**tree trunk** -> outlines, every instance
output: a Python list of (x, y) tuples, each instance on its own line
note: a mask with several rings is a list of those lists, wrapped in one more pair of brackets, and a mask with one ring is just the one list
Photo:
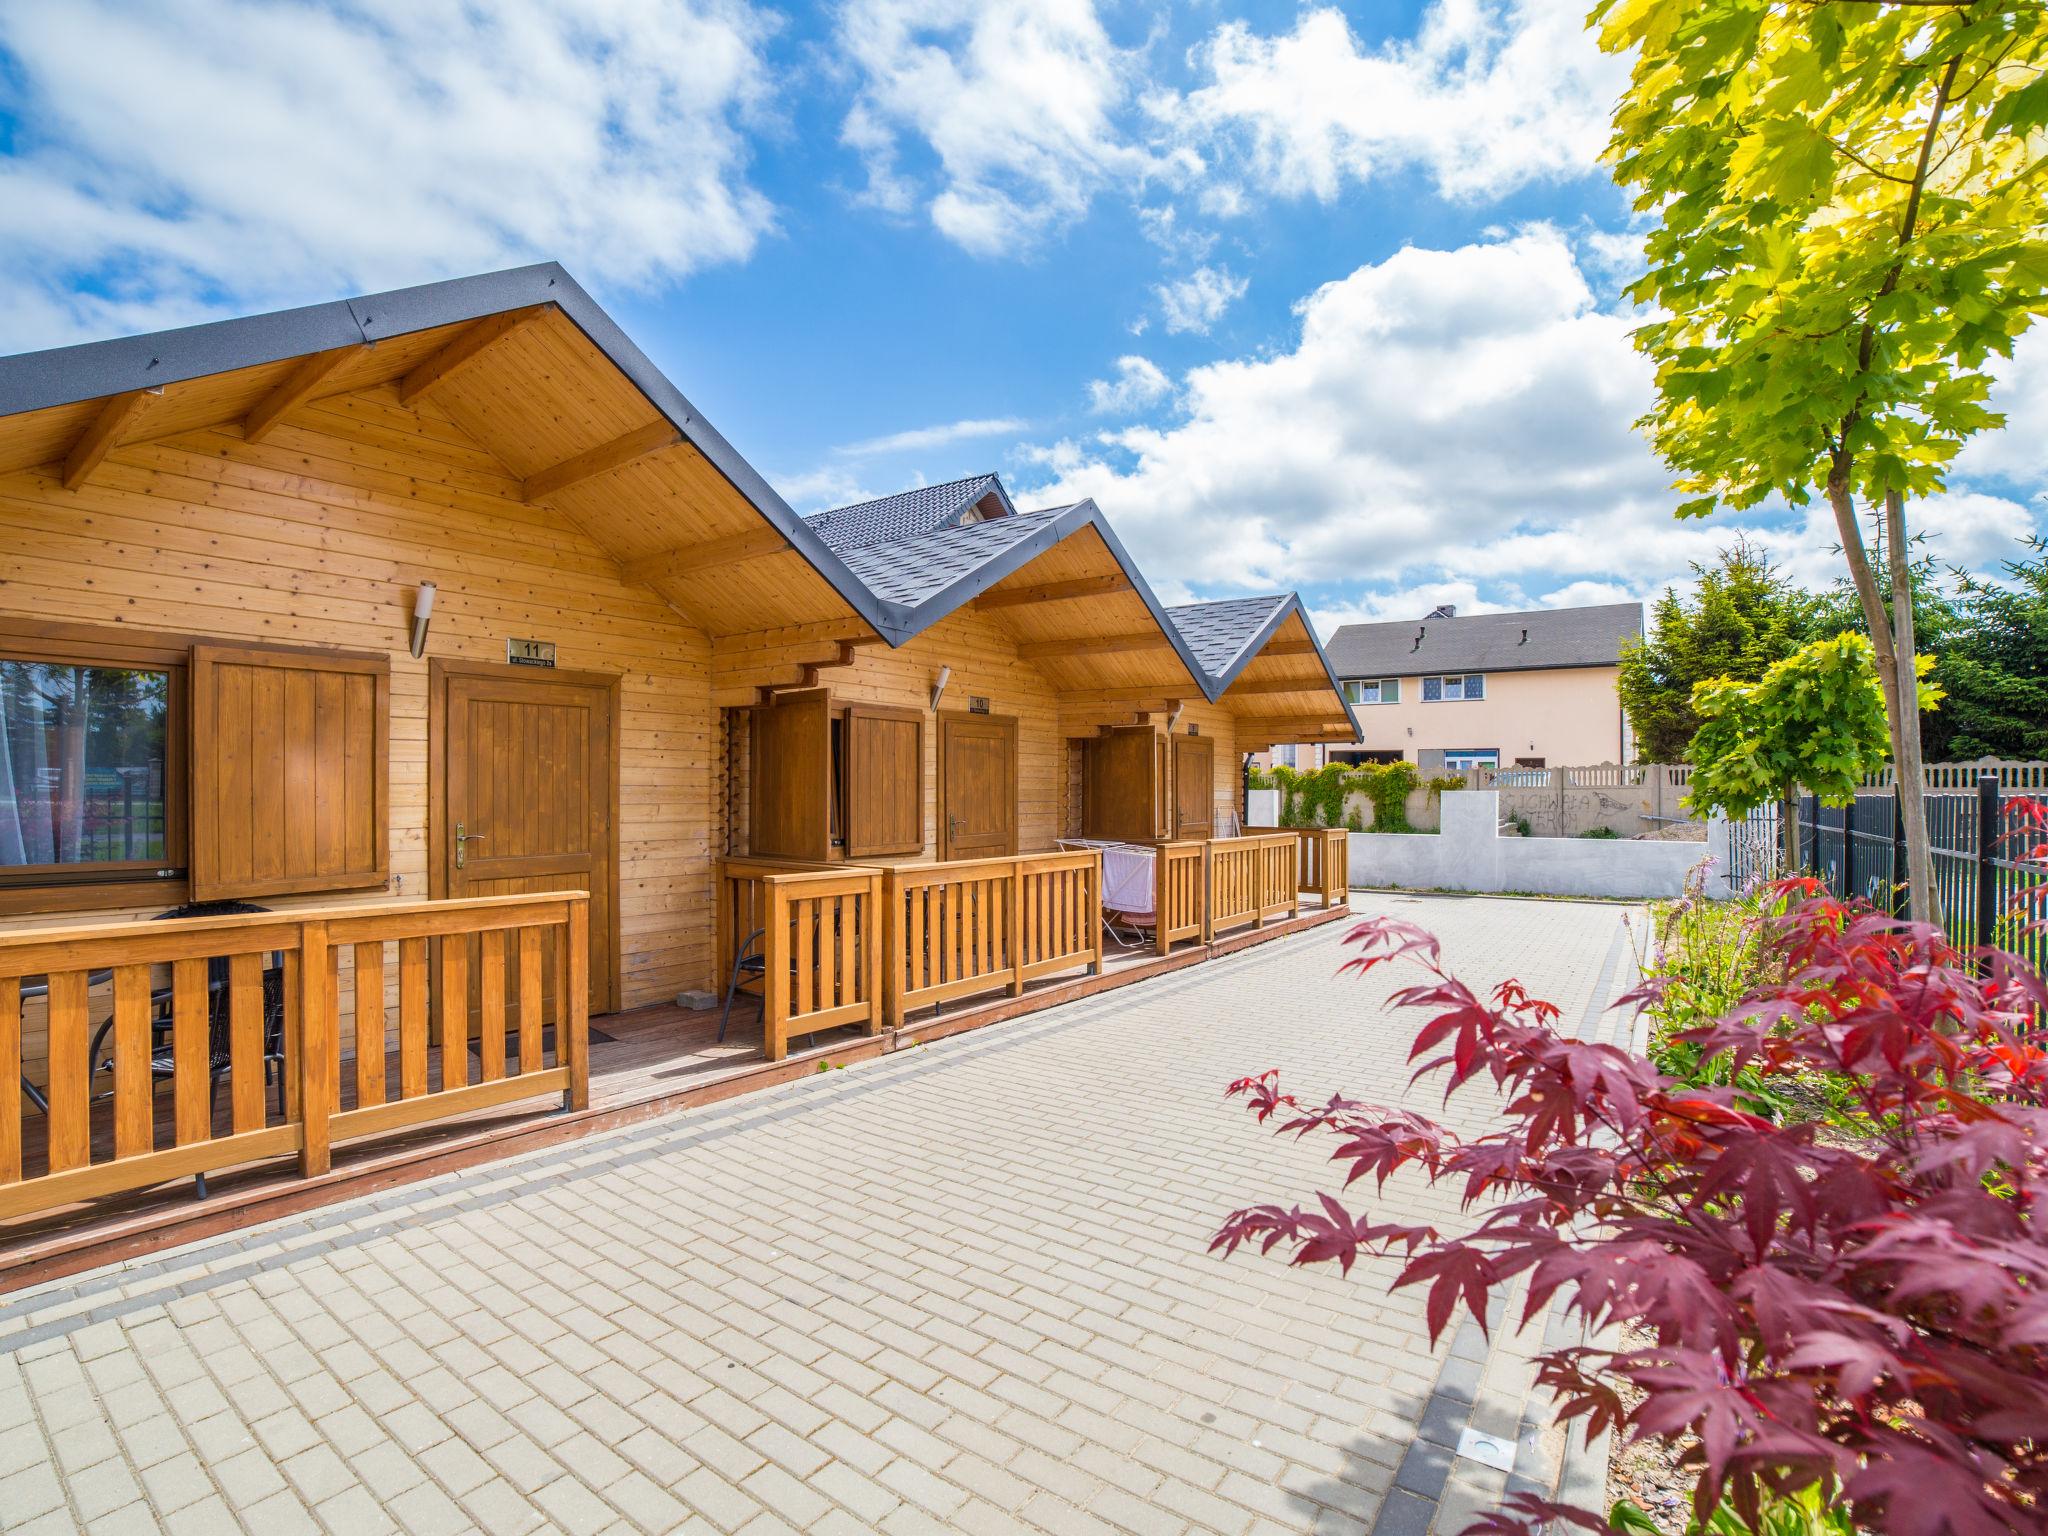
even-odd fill
[[(1826, 488), (1873, 650), (1883, 696), (1893, 763), (1902, 794), (1904, 790), (1902, 719), (1903, 715), (1898, 662), (1891, 619), (1863, 537), (1848, 486), (1847, 460), (1838, 453)], [(1914, 862), (1910, 845), (1908, 855), (1908, 914), (1917, 917), (1927, 888), (1912, 880)], [(1917, 695), (1908, 693), (1914, 713), (1914, 742), (1917, 783)], [(1925, 838), (1924, 800), (1916, 795), (1923, 843)]]
[(1799, 873), (1801, 864), (1800, 838), (1798, 820), (1798, 794), (1796, 785), (1787, 785), (1780, 807), (1782, 875), (1789, 878)]
[(1893, 490), (1885, 498), (1885, 524), (1892, 593), (1894, 670), (1898, 707), (1891, 717), (1895, 786), (1903, 827), (1907, 859), (1908, 915), (1914, 921), (1940, 925), (1939, 895), (1935, 880), (1927, 815), (1916, 662), (1917, 651), (1903, 495)]

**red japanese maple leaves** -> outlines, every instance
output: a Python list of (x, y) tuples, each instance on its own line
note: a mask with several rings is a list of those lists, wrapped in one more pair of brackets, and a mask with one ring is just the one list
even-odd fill
[[(1303, 1106), (1268, 1073), (1230, 1085), (1278, 1135), (1329, 1135), (1347, 1187), (1409, 1169), (1458, 1191), (1474, 1223), (1460, 1234), (1375, 1217), (1328, 1193), (1311, 1209), (1256, 1206), (1231, 1215), (1212, 1244), (1228, 1254), (1247, 1242), (1307, 1265), (1388, 1253), (1404, 1261), (1395, 1286), (1427, 1286), (1427, 1323), (1437, 1335), (1461, 1306), (1483, 1324), (1490, 1295), (1526, 1278), (1525, 1323), (1559, 1298), (1595, 1330), (1626, 1323), (1638, 1332), (1544, 1355), (1540, 1379), (1591, 1429), (1692, 1440), (1702, 1520), (1726, 1495), (1753, 1524), (1763, 1492), (1815, 1485), (1850, 1503), (1860, 1524), (1900, 1536), (2048, 1530), (2048, 1247), (2040, 1205), (2048, 1180), (2048, 986), (2016, 956), (1959, 954), (1942, 936), (1794, 881), (1765, 939), (1785, 979), (1684, 1036), (1774, 1079), (1836, 1078), (1858, 1110), (1846, 1134), (1813, 1121), (1772, 1122), (1739, 1108), (1732, 1090), (1679, 1083), (1628, 1052), (1559, 1035), (1555, 1010), (1511, 983), (1481, 999), (1450, 974), (1428, 933), (1390, 918), (1362, 922), (1349, 936), (1360, 972), (1399, 958), (1420, 964), (1426, 978), (1393, 998), (1426, 1014), (1411, 1054), (1419, 1077), (1492, 1084), (1507, 1105), (1500, 1130), (1463, 1138), (1423, 1114), (1343, 1099)], [(1505, 1534), (1559, 1517), (1600, 1528), (1588, 1515), (1520, 1496), (1481, 1528)], [(1616, 1387), (1625, 1381), (1644, 1393), (1632, 1409)]]

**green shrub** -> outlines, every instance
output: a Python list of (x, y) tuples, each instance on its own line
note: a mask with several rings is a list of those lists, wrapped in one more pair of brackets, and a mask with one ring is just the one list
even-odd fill
[(1620, 834), (1610, 827), (1600, 826), (1583, 831), (1575, 836), (1583, 839), (1604, 840), (1619, 840)]
[(1646, 1010), (1650, 1026), (1648, 1057), (1661, 1071), (1699, 1087), (1733, 1087), (1744, 1109), (1777, 1121), (1796, 1111), (1841, 1120), (1849, 1102), (1845, 1085), (1818, 1076), (1800, 1081), (1798, 1092), (1787, 1092), (1782, 1075), (1769, 1088), (1752, 1067), (1733, 1073), (1726, 1052), (1705, 1057), (1699, 1044), (1674, 1037), (1724, 1016), (1750, 995), (1785, 979), (1766, 951), (1763, 932), (1769, 920), (1783, 914), (1784, 898), (1763, 891), (1720, 903), (1704, 898), (1705, 869), (1703, 865), (1688, 876), (1684, 897), (1651, 908), (1653, 952), (1642, 963), (1645, 978), (1656, 986)]
[(1414, 765), (1403, 760), (1389, 763), (1364, 763), (1352, 767), (1346, 777), (1346, 788), (1362, 792), (1372, 804), (1374, 813), (1373, 831), (1406, 832), (1414, 830), (1406, 817), (1406, 799), (1421, 784)]

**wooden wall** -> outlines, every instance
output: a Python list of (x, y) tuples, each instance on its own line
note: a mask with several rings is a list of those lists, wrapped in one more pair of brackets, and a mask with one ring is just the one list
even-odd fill
[[(971, 696), (987, 697), (990, 714), (1018, 720), (1018, 845), (1021, 852), (1051, 848), (1062, 831), (1066, 794), (1066, 760), (1055, 695), (1040, 670), (1018, 658), (1015, 644), (998, 619), (969, 610), (955, 613), (896, 650), (877, 645), (859, 647), (849, 665), (821, 669), (818, 683), (831, 689), (835, 702), (866, 702), (928, 710), (932, 686), (942, 666), (952, 668), (940, 712), (967, 712)], [(744, 732), (738, 732), (732, 759), (732, 782), (726, 787), (731, 847), (736, 853), (746, 848), (747, 796)], [(935, 858), (938, 820), (937, 728), (925, 730), (924, 804), (925, 862)], [(719, 644), (721, 659), (744, 651), (748, 665), (761, 666), (764, 652), (744, 635)], [(809, 648), (795, 643), (785, 649), (790, 656), (809, 656)]]
[[(438, 583), (428, 655), (503, 662), (506, 637), (553, 638), (559, 667), (622, 675), (619, 955), (622, 1001), (630, 1007), (711, 983), (710, 863), (717, 723), (709, 698), (710, 642), (648, 588), (625, 584), (613, 559), (560, 514), (518, 501), (518, 481), (429, 401), (408, 410), (389, 385), (305, 407), (253, 446), (232, 426), (119, 449), (77, 492), (66, 492), (47, 470), (0, 475), (0, 615), (176, 631), (197, 637), (380, 650), (391, 656), (391, 870), (397, 895), (427, 894), (427, 663), (407, 653), (412, 592), (423, 579)], [(53, 922), (113, 915), (68, 913)]]

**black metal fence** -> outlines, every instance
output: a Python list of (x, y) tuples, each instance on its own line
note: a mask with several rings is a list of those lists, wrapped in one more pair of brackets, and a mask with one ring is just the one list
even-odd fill
[[(1987, 774), (1972, 791), (1936, 791), (1926, 795), (1937, 895), (1944, 927), (1952, 942), (1967, 948), (1994, 944), (2024, 955), (2036, 968), (2048, 969), (2048, 932), (2038, 927), (2048, 908), (2032, 907), (2033, 926), (2013, 909), (2019, 892), (2042, 882), (2042, 871), (2020, 862), (2029, 842), (2022, 798)], [(1906, 866), (1903, 827), (1893, 789), (1861, 791), (1850, 806), (1829, 807), (1806, 795), (1797, 802), (1798, 872), (1815, 875), (1838, 897), (1863, 899), (1894, 913), (1903, 913)], [(1730, 826), (1731, 883), (1738, 889), (1783, 872), (1780, 809), (1772, 805)]]

